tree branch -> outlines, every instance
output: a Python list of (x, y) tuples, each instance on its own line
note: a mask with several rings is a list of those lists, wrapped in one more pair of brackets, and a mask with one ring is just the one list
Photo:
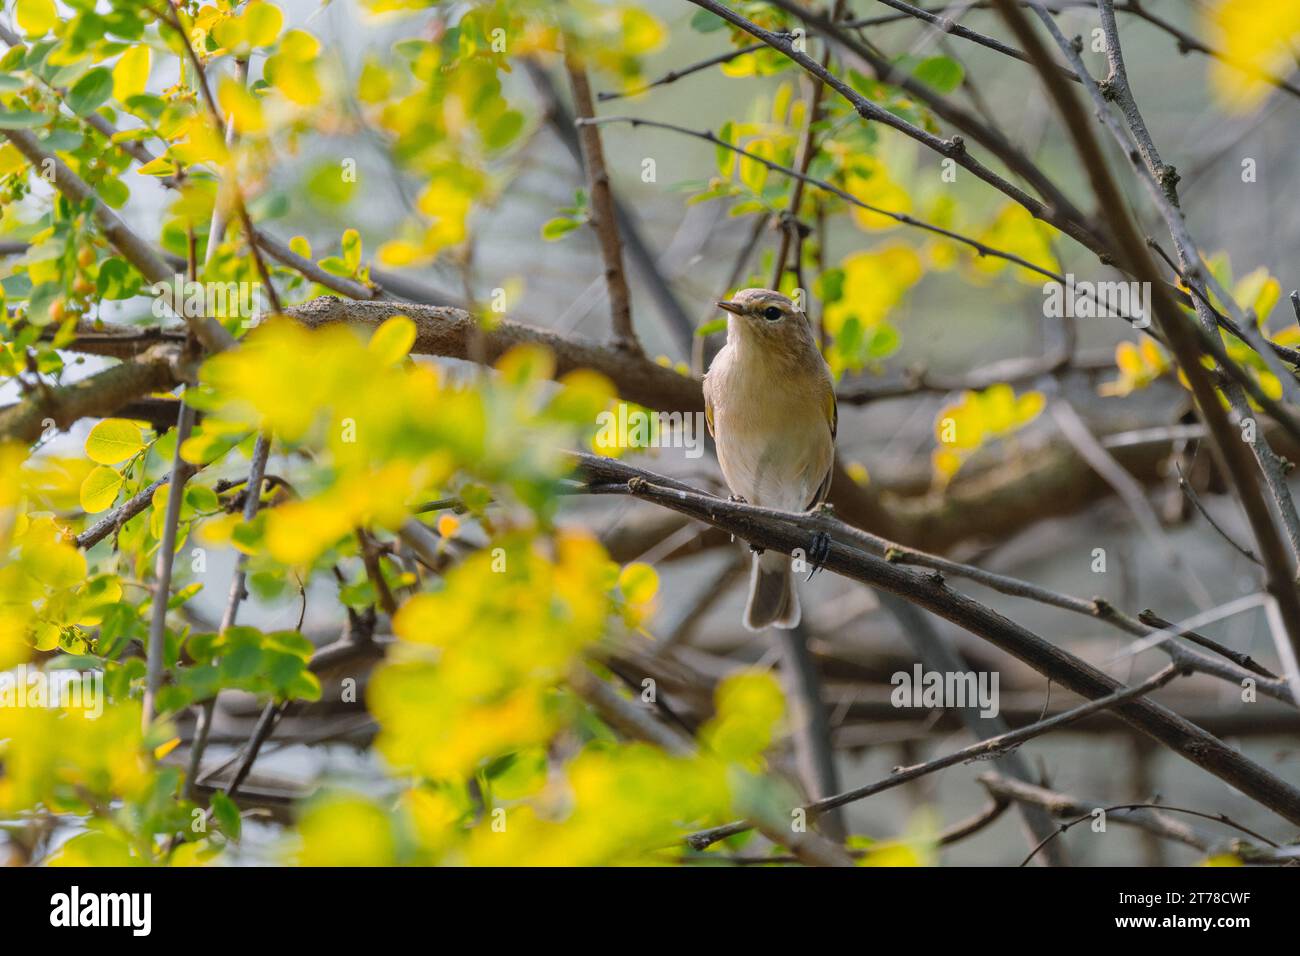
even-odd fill
[[(1033, 60), (1069, 131), (1081, 164), (1085, 167), (1100, 206), (1107, 214), (1117, 241), (1134, 275), (1150, 284), (1155, 317), (1191, 387), (1200, 416), (1212, 433), (1212, 448), (1230, 476), (1249, 519), (1266, 572), (1267, 589), (1276, 602), (1285, 634), (1275, 635), (1283, 660), (1289, 659), (1288, 676), (1296, 696), (1300, 698), (1300, 670), (1295, 663), (1300, 657), (1300, 601), (1293, 583), (1295, 574), (1290, 555), (1283, 547), (1256, 481), (1255, 468), (1238, 432), (1229, 421), (1220, 404), (1218, 394), (1201, 364), (1197, 336), (1159, 280), (1159, 274), (1147, 247), (1129, 215), (1097, 141), (1074, 92), (1051, 67), (1053, 62), (1025, 15), (1012, 0), (997, 0), (1000, 12)], [(1039, 5), (1035, 7), (1054, 31), (1055, 23)], [(1199, 330), (1209, 336), (1210, 329)]]
[(95, 416), (107, 417), (126, 404), (151, 392), (169, 390), (184, 378), (191, 376), (194, 371), (179, 347), (168, 344), (153, 344), (133, 360), (121, 363), (65, 386), (38, 389), (26, 400), (0, 410), (0, 439), (28, 443), (36, 441), (52, 425), (64, 431), (80, 418)]
[[(804, 809), (811, 814), (819, 814), (880, 793), (958, 763), (987, 759), (993, 755), (1007, 752), (1036, 737), (1105, 709), (1138, 699), (1169, 682), (1180, 673), (1176, 667), (1170, 666), (1142, 683), (1129, 688), (1122, 688), (1111, 694), (1034, 724), (994, 737), (979, 741), (969, 746), (930, 761), (903, 768), (896, 768), (891, 776), (875, 782), (807, 805)], [(701, 850), (720, 840), (751, 828), (746, 822), (737, 822), (691, 834), (685, 839), (693, 849)]]
[[(1181, 813), (1216, 821), (1239, 830), (1276, 850), (1276, 844), (1259, 834), (1240, 825), (1223, 814), (1212, 814), (1189, 809), (1153, 803), (1140, 803), (1106, 806), (1100, 801), (1086, 801), (1041, 787), (1029, 785), (991, 773), (980, 775), (979, 780), (994, 797), (1041, 806), (1058, 818), (1074, 818), (1071, 823), (1059, 830), (1057, 835), (1079, 822), (1094, 819), (1095, 812), (1100, 809), (1114, 822), (1139, 828), (1160, 837), (1182, 843), (1203, 853), (1209, 853), (1226, 841), (1200, 831), (1170, 817), (1169, 813)], [(1295, 859), (1294, 854), (1276, 854), (1265, 848), (1239, 841), (1227, 841), (1226, 849), (1251, 862), (1289, 862)], [(1039, 851), (1040, 847), (1030, 854), (1030, 858)]]
[(586, 69), (566, 48), (565, 64), (573, 94), (582, 154), (590, 195), (590, 209), (589, 220), (598, 237), (610, 301), (613, 344), (619, 349), (634, 355), (643, 354), (632, 323), (630, 294), (623, 266), (622, 243), (619, 233), (610, 183), (599, 132), (594, 126), (583, 121), (594, 118), (594, 108)]
[(152, 247), (138, 236), (101, 200), (90, 186), (72, 172), (59, 158), (43, 149), (33, 134), (25, 130), (0, 129), (19, 151), (37, 168), (53, 168), (55, 187), (75, 204), (88, 206), (106, 239), (150, 282), (162, 286), (161, 298), (178, 316), (182, 317), (196, 338), (210, 351), (218, 351), (234, 343), (234, 337), (212, 317), (188, 315), (183, 301), (173, 301), (174, 291), (171, 281), (175, 273)]
[[(854, 530), (825, 515), (793, 514), (731, 502), (698, 493), (684, 483), (651, 474), (616, 461), (587, 455), (579, 456), (580, 472), (594, 493), (625, 494), (666, 507), (710, 524), (760, 547), (791, 554), (797, 547), (807, 553), (816, 532), (826, 533), (829, 544), (823, 567), (845, 577), (900, 595), (1007, 652), (1040, 673), (1087, 699), (1101, 698), (1122, 689), (1122, 685), (1098, 669), (946, 585), (941, 575), (913, 572), (863, 551), (854, 541)], [(1116, 704), (1115, 711), (1123, 720), (1294, 823), (1300, 823), (1300, 791), (1168, 709), (1142, 698)]]

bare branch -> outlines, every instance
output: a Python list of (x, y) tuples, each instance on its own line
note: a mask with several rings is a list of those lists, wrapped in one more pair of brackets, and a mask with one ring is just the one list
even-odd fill
[(610, 300), (613, 342), (616, 347), (632, 354), (643, 354), (632, 323), (630, 293), (624, 271), (622, 249), (609, 178), (599, 132), (594, 126), (585, 122), (595, 115), (586, 69), (566, 50), (565, 63), (573, 94), (583, 158), (590, 195), (590, 222), (598, 237)]
[(76, 547), (88, 549), (119, 529), (128, 521), (148, 508), (152, 503), (153, 494), (157, 489), (170, 481), (170, 473), (157, 479), (77, 536), (75, 540)]
[[(1100, 207), (1108, 214), (1111, 229), (1132, 271), (1140, 280), (1150, 282), (1156, 321), (1168, 340), (1177, 361), (1192, 388), (1200, 415), (1213, 437), (1212, 447), (1232, 480), (1253, 529), (1261, 558), (1265, 564), (1268, 591), (1277, 603), (1285, 633), (1277, 637), (1288, 642), (1292, 660), (1300, 655), (1300, 601), (1297, 597), (1291, 555), (1284, 549), (1258, 485), (1251, 456), (1220, 404), (1219, 396), (1201, 364), (1197, 336), (1159, 280), (1158, 270), (1143, 239), (1133, 223), (1084, 112), (1073, 91), (1052, 68), (1052, 60), (1024, 14), (1012, 0), (997, 0), (1000, 12), (1035, 63), (1058, 110), (1067, 125), (1078, 156), (1089, 177)], [(1049, 29), (1056, 29), (1051, 17), (1039, 8), (1041, 16), (1047, 17)], [(1300, 685), (1300, 674), (1288, 674), (1294, 686)], [(1209, 336), (1209, 328), (1199, 330)]]
[[(1196, 245), (1189, 232), (1179, 203), (1177, 171), (1163, 162), (1138, 107), (1128, 80), (1112, 0), (1097, 0), (1110, 71), (1106, 83), (1107, 92), (1118, 104), (1137, 148), (1140, 160), (1131, 152), (1130, 143), (1111, 114), (1102, 92), (1090, 76), (1084, 83), (1101, 120), (1137, 168), (1169, 230), (1179, 262), (1179, 272), (1193, 293), (1193, 306), (1205, 331), (1214, 335), (1219, 316), (1205, 291), (1206, 282), (1214, 285), (1222, 303), (1232, 312), (1237, 335), (1256, 349), (1272, 372), (1284, 383), (1284, 394), (1293, 402), (1296, 391), (1295, 372), (1284, 367), (1254, 329), (1253, 322), (1243, 316), (1230, 295), (1218, 288), (1210, 270), (1203, 265)], [(1300, 520), (1281, 463), (1265, 440), (1250, 443), (1268, 488), (1275, 501), (1295, 559), (1300, 559)], [(1037, 2), (1033, 6), (1064, 53), (1086, 77), (1080, 57), (1060, 33), (1051, 17)], [(1251, 410), (1240, 388), (1229, 385), (1224, 391), (1238, 419), (1250, 418)]]
[[(811, 814), (819, 814), (880, 793), (955, 764), (986, 759), (996, 754), (1007, 752), (1036, 737), (1105, 709), (1138, 699), (1169, 682), (1179, 674), (1177, 667), (1169, 666), (1147, 680), (1130, 688), (1122, 688), (1111, 694), (1034, 724), (981, 741), (941, 757), (905, 768), (896, 768), (891, 776), (875, 782), (807, 805), (804, 809)], [(691, 834), (685, 839), (692, 848), (701, 850), (720, 840), (750, 828), (747, 823), (737, 822)]]
[(155, 579), (146, 656), (147, 660), (146, 684), (143, 700), (143, 723), (146, 731), (155, 718), (157, 695), (161, 687), (163, 675), (167, 612), (171, 596), (170, 589), (180, 514), (185, 484), (194, 469), (182, 456), (182, 446), (189, 436), (194, 422), (194, 408), (182, 402), (176, 425), (175, 446), (171, 468), (166, 508), (155, 564)]
[[(863, 551), (855, 542), (855, 530), (822, 514), (795, 514), (741, 504), (701, 494), (684, 483), (648, 473), (617, 461), (587, 455), (579, 456), (581, 473), (594, 493), (625, 494), (666, 507), (705, 522), (756, 545), (789, 554), (799, 547), (807, 553), (817, 531), (829, 542), (823, 567), (852, 579), (895, 594), (934, 613), (1011, 654), (1035, 670), (1085, 698), (1098, 699), (1123, 689), (1119, 683), (1089, 664), (946, 585), (941, 575), (913, 572)], [(1291, 821), (1300, 824), (1300, 791), (1164, 707), (1141, 698), (1116, 705), (1115, 712), (1125, 721)]]
[[(1224, 814), (1216, 814), (1155, 803), (1134, 803), (1106, 806), (1100, 801), (1085, 801), (1066, 794), (1008, 779), (993, 773), (985, 773), (978, 778), (994, 797), (1042, 806), (1058, 818), (1075, 818), (1054, 836), (1085, 820), (1092, 820), (1097, 810), (1103, 810), (1113, 822), (1136, 827), (1160, 837), (1182, 843), (1203, 853), (1210, 853), (1219, 845), (1251, 862), (1288, 862), (1296, 859), (1293, 853), (1273, 853), (1263, 847), (1224, 840), (1197, 830), (1171, 817), (1171, 813), (1185, 814), (1218, 822), (1247, 834), (1272, 849), (1278, 849), (1274, 842), (1232, 820)], [(1039, 846), (1021, 865), (1026, 863), (1043, 847)]]
[(124, 362), (65, 386), (36, 389), (27, 400), (0, 410), (0, 439), (31, 443), (40, 438), (51, 425), (65, 430), (82, 417), (96, 416), (106, 417), (133, 400), (151, 392), (171, 389), (183, 378), (194, 373), (179, 347), (168, 344), (154, 344), (133, 360)]
[[(934, 13), (899, 0), (876, 0), (881, 3), (916, 19), (929, 24), (946, 34), (966, 40), (1025, 63), (1031, 62), (1024, 53), (997, 40), (963, 26), (944, 15)], [(1062, 74), (1072, 81), (1079, 82), (1080, 78), (1074, 71), (1062, 65), (1058, 67)]]
[(1274, 681), (1278, 680), (1277, 676), (1259, 664), (1249, 655), (1239, 653), (1218, 642), (1192, 631), (1179, 628), (1148, 609), (1139, 613), (1138, 620), (1147, 625), (1160, 630), (1170, 631), (1232, 661), (1239, 666), (1254, 673)]

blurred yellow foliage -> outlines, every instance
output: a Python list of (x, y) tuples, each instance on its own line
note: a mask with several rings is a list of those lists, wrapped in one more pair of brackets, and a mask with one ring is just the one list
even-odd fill
[(1045, 397), (1041, 392), (1029, 391), (1017, 396), (1010, 385), (1001, 383), (980, 391), (964, 391), (958, 400), (942, 407), (936, 415), (935, 432), (938, 445), (931, 458), (937, 482), (942, 485), (947, 483), (970, 455), (988, 442), (1010, 436), (1034, 420), (1045, 407)]
[(1201, 14), (1208, 45), (1222, 53), (1222, 58), (1209, 59), (1210, 89), (1217, 101), (1227, 109), (1237, 112), (1247, 112), (1257, 107), (1274, 87), (1268, 76), (1286, 76), (1295, 70), (1297, 48), (1300, 43), (1300, 5), (1291, 0), (1215, 0)]

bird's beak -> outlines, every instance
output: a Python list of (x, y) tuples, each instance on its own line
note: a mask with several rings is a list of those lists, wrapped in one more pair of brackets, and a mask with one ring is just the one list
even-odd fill
[(721, 300), (716, 302), (717, 306), (727, 312), (738, 315), (743, 314), (743, 309), (738, 303), (728, 300)]

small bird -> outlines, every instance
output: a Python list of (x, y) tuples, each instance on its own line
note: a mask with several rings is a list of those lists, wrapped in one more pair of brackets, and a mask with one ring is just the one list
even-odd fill
[[(734, 497), (753, 505), (789, 511), (811, 511), (825, 500), (830, 487), (837, 425), (837, 411), (832, 374), (818, 347), (810, 321), (786, 295), (767, 289), (749, 288), (716, 305), (729, 313), (726, 345), (716, 355), (703, 381), (707, 425), (715, 440), (722, 473)], [(788, 629), (800, 623), (800, 608), (789, 555), (755, 550), (744, 624), (753, 631), (769, 626)]]

